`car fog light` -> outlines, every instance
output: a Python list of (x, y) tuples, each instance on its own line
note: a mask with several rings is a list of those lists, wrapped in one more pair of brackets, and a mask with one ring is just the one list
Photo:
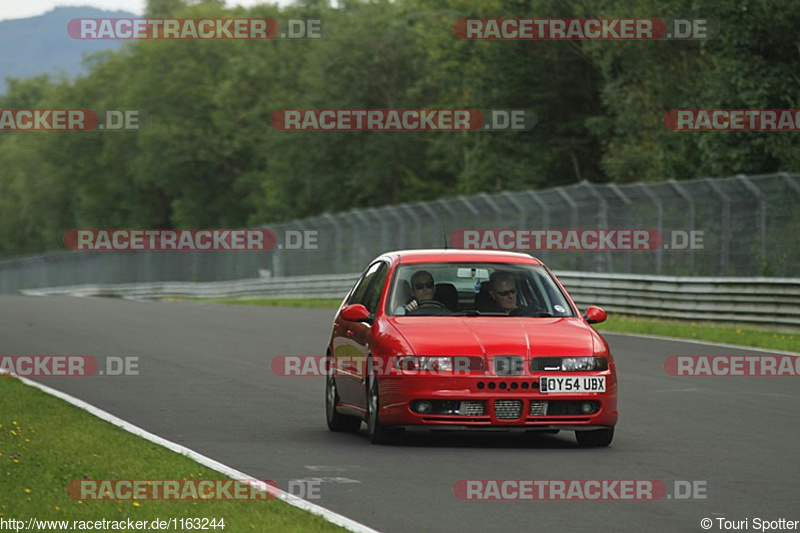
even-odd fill
[(430, 412), (432, 409), (432, 405), (430, 402), (426, 401), (419, 401), (421, 402), (417, 402), (415, 410), (419, 413), (422, 414)]
[(593, 404), (588, 402), (584, 402), (581, 406), (581, 409), (584, 414), (590, 414), (594, 412), (595, 408)]

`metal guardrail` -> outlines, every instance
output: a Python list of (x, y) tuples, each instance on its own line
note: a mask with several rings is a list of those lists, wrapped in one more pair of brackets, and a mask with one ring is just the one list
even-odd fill
[(83, 297), (119, 297), (131, 299), (184, 298), (244, 298), (248, 297), (305, 299), (312, 298), (343, 298), (361, 274), (337, 274), (328, 275), (264, 279), (249, 279), (219, 282), (166, 282), (88, 285), (22, 290), (22, 294), (34, 296), (46, 296), (63, 295)]
[[(376, 207), (285, 222), (270, 227), (282, 243), (291, 235), (315, 231), (317, 249), (278, 248), (266, 251), (185, 251), (168, 253), (155, 251), (66, 251), (0, 260), (0, 294), (28, 289), (85, 284), (171, 282), (210, 282), (254, 278), (260, 270), (269, 270), (275, 278), (347, 273), (360, 270), (372, 259), (390, 250), (419, 248), (440, 249), (454, 230), (483, 229), (529, 230), (567, 229), (651, 229), (659, 232), (668, 240), (657, 250), (540, 250), (533, 253), (551, 267), (569, 271), (682, 276), (800, 276), (800, 174), (778, 174), (650, 183), (605, 184), (584, 182), (550, 189), (458, 196), (434, 201)], [(695, 249), (676, 246), (677, 232), (702, 234), (702, 246)]]
[[(555, 272), (579, 307), (598, 305), (610, 312), (644, 316), (772, 326), (776, 329), (800, 329), (800, 278), (743, 278), (687, 277), (592, 273), (569, 271)], [(159, 298), (217, 298), (240, 297), (305, 298), (343, 298), (360, 274), (329, 275), (198, 283), (184, 282), (102, 285), (85, 285), (69, 287), (25, 290), (22, 294), (33, 295), (113, 296), (136, 299)]]
[(603, 274), (576, 272), (556, 272), (559, 278), (579, 306), (598, 305), (610, 312), (644, 316), (735, 323), (756, 324), (766, 326), (800, 328), (800, 278), (735, 278), (691, 277)]

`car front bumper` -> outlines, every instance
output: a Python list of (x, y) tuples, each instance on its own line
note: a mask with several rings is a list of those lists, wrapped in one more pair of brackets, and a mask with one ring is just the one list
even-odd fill
[[(540, 375), (512, 376), (489, 376), (485, 375), (445, 377), (396, 375), (379, 378), (381, 402), (382, 407), (379, 413), (381, 423), (388, 426), (456, 426), (469, 428), (490, 427), (523, 427), (533, 429), (592, 429), (615, 426), (618, 418), (617, 403), (617, 383), (615, 374), (607, 371), (590, 374), (594, 376), (606, 376), (606, 391), (594, 393), (541, 393), (538, 388)], [(425, 401), (433, 407), (427, 412), (421, 413), (415, 409), (420, 401)], [(582, 410), (584, 404), (593, 405), (593, 412), (587, 413)], [(545, 377), (555, 377), (549, 372)], [(565, 377), (561, 372), (557, 377)]]

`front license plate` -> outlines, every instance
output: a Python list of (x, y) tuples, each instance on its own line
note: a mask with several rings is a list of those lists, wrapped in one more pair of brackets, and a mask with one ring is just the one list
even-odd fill
[(602, 393), (606, 392), (606, 376), (600, 376), (586, 377), (583, 376), (579, 377), (540, 377), (540, 392), (545, 393)]

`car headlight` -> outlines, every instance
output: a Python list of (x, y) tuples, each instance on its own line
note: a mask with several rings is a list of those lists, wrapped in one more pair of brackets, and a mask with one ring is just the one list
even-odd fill
[(453, 372), (453, 357), (437, 356), (424, 356), (420, 357), (412, 356), (398, 356), (395, 363), (395, 368), (406, 371), (421, 371), (444, 372)]
[(561, 371), (599, 371), (608, 369), (608, 362), (606, 358), (602, 357), (567, 357), (562, 358)]

